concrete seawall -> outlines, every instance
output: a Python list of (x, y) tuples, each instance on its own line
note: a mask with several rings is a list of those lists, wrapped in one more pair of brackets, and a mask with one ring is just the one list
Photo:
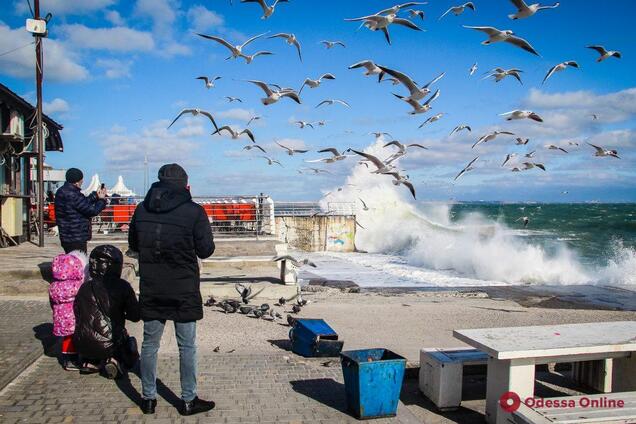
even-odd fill
[(349, 252), (355, 251), (355, 236), (356, 232), (355, 215), (328, 215), (324, 216), (276, 216), (276, 236), (283, 242), (288, 243), (290, 247), (306, 251), (314, 252), (318, 251)]

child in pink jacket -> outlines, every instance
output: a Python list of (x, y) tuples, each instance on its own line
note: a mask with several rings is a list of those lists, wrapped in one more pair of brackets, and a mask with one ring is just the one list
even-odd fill
[(76, 295), (85, 278), (86, 273), (87, 257), (83, 252), (74, 251), (68, 254), (60, 254), (53, 259), (52, 266), (53, 281), (50, 285), (49, 294), (53, 315), (53, 334), (62, 338), (62, 356), (61, 361), (65, 370), (77, 370), (77, 354), (71, 340), (75, 330), (75, 319), (73, 306)]

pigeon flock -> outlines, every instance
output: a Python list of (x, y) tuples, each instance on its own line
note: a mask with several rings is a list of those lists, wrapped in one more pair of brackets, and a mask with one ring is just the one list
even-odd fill
[[(435, 108), (435, 101), (441, 96), (445, 73), (444, 71), (422, 86), (408, 74), (416, 73), (421, 77), (421, 69), (414, 65), (412, 69), (397, 70), (375, 62), (371, 59), (364, 59), (350, 65), (349, 70), (364, 70), (363, 76), (377, 78), (378, 83), (385, 87), (404, 86), (401, 94), (391, 92), (394, 97), (387, 95), (386, 100), (396, 99), (408, 104), (407, 114), (414, 116), (427, 114)], [(372, 132), (376, 139), (391, 139), (383, 145), (387, 156), (374, 155), (347, 147), (330, 147), (316, 150), (326, 156), (304, 162), (330, 164), (356, 157), (358, 166), (364, 166), (379, 178), (391, 177), (393, 185), (406, 187), (415, 199), (416, 190), (408, 175), (396, 167), (395, 161), (416, 148), (423, 152), (429, 149), (421, 144), (403, 144), (384, 131)], [(344, 19), (345, 22), (360, 23), (359, 29), (382, 32), (387, 43), (391, 45), (390, 30), (407, 30), (424, 32), (415, 22), (425, 22), (428, 13), (420, 8), (429, 2), (406, 2), (371, 14)], [(275, 33), (264, 32), (249, 38), (240, 45), (221, 36), (196, 33), (202, 42), (209, 42), (211, 48), (227, 49), (229, 55), (225, 60), (242, 60), (248, 66), (263, 56), (275, 56), (274, 52), (253, 48), (264, 40), (280, 40), (296, 51), (299, 62), (303, 61), (301, 41), (292, 33)], [(260, 100), (264, 106), (271, 106), (280, 101), (303, 103), (301, 95), (309, 90), (323, 91), (336, 77), (337, 72), (304, 78), (297, 89), (259, 80), (241, 80), (236, 83), (251, 84), (265, 95)], [(258, 136), (249, 128), (238, 129), (228, 125), (219, 126), (213, 113), (197, 108), (185, 108), (170, 122), (169, 129), (182, 115), (204, 116), (211, 122), (214, 135), (225, 133), (235, 140), (245, 139), (248, 143), (241, 149), (246, 151), (261, 150), (254, 156), (264, 159), (268, 165), (285, 166), (281, 162), (269, 156), (263, 146), (256, 144)], [(541, 57), (529, 40), (508, 29), (499, 29), (492, 26), (475, 26), (461, 25), (469, 38), (473, 32), (483, 33), (486, 38), (481, 45), (503, 44), (519, 48), (535, 56)], [(523, 0), (508, 0), (514, 12), (508, 15), (511, 20), (528, 19), (539, 13), (558, 13), (559, 4), (528, 4)], [(545, 164), (532, 161), (536, 149), (523, 155), (508, 153), (500, 166), (515, 173), (534, 169), (546, 171)], [(468, 150), (479, 151), (480, 145), (502, 138), (514, 145), (527, 145), (530, 140), (510, 131), (497, 130), (478, 137)], [(258, 3), (263, 13), (260, 19), (268, 19), (275, 13), (284, 15), (284, 9), (291, 6), (289, 0), (275, 0), (269, 5), (263, 0), (241, 0), (240, 3)], [(530, 120), (537, 126), (550, 119), (529, 110), (514, 110), (500, 114), (505, 121)], [(541, 84), (557, 79), (556, 73), (581, 71), (582, 67), (575, 60), (566, 60), (547, 69)], [(484, 73), (483, 79), (490, 79), (498, 83), (510, 76), (523, 85), (521, 69), (498, 67)], [(450, 7), (437, 19), (447, 21), (468, 13), (478, 16), (479, 9), (473, 1)], [(598, 52), (597, 63), (621, 58), (621, 53), (598, 45), (581, 46)], [(317, 104), (314, 109), (355, 107), (343, 98), (326, 98)], [(586, 143), (591, 150), (590, 156), (620, 158), (616, 150)], [(204, 84), (205, 89), (214, 89), (217, 83), (227, 81), (221, 76), (197, 76)], [(327, 50), (348, 48), (344, 42), (337, 40), (314, 40)], [(457, 173), (453, 182), (476, 168), (480, 158), (478, 154)], [(441, 119), (448, 120), (443, 111), (426, 117), (418, 128), (429, 127)], [(326, 125), (327, 121), (309, 122), (291, 118), (289, 122), (303, 129)], [(276, 141), (275, 144), (290, 156), (309, 153), (309, 149), (296, 149)], [(454, 127), (449, 136), (465, 131), (472, 133), (471, 124), (464, 122)], [(331, 173), (324, 168), (299, 168), (298, 173), (321, 174)], [(546, 145), (541, 148), (567, 154), (568, 150), (560, 146)], [(478, 65), (475, 61), (468, 71), (467, 79), (477, 73)], [(227, 96), (226, 101), (243, 103), (243, 99)], [(261, 118), (253, 115), (246, 126)], [(591, 119), (596, 120), (599, 116), (592, 114)], [(578, 147), (578, 143), (568, 145)]]

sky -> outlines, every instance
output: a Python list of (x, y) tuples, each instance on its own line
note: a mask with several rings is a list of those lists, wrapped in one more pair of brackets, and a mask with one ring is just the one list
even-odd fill
[[(415, 7), (425, 12), (425, 18), (413, 20), (424, 32), (396, 25), (390, 27), (392, 45), (388, 45), (383, 35), (343, 19), (370, 15), (395, 3), (382, 0), (294, 0), (279, 4), (270, 19), (262, 20), (259, 4), (225, 0), (82, 0), (41, 0), (42, 13), (53, 13), (45, 45), (44, 111), (63, 125), (64, 153), (49, 153), (45, 162), (59, 168), (80, 167), (88, 178), (95, 173), (109, 186), (122, 174), (130, 188), (143, 193), (144, 157), (148, 158), (151, 182), (162, 164), (177, 162), (189, 172), (193, 195), (268, 194), (278, 201), (315, 200), (343, 183), (358, 161), (354, 156), (334, 164), (317, 164), (330, 173), (300, 174), (297, 170), (314, 165), (303, 162), (329, 156), (315, 151), (327, 147), (363, 149), (376, 141), (371, 131), (387, 132), (402, 143), (422, 143), (429, 150), (413, 149), (399, 163), (417, 189), (417, 200), (516, 201), (636, 201), (636, 29), (633, 24), (636, 2), (625, 0), (602, 2), (561, 0), (559, 8), (541, 11), (529, 19), (509, 20), (514, 8), (509, 0), (476, 0), (476, 10), (437, 18), (455, 3), (444, 0), (429, 0), (429, 4)], [(30, 101), (35, 101), (34, 48), (23, 24), (30, 14), (27, 0), (2, 0), (0, 19), (0, 81)], [(392, 95), (409, 93), (404, 87), (364, 76), (364, 69), (349, 70), (347, 66), (365, 59), (405, 73), (422, 85), (444, 71), (446, 75), (431, 88), (441, 90), (429, 114), (410, 116), (410, 106)], [(263, 118), (250, 124), (257, 143), (284, 166), (269, 165), (258, 150), (243, 150), (249, 139), (212, 135), (213, 125), (204, 117), (183, 116), (171, 129), (166, 128), (183, 107), (210, 110), (218, 124), (243, 129), (254, 114)], [(295, 33), (302, 47), (302, 63), (294, 48), (281, 39), (260, 38), (245, 48), (249, 54), (264, 49), (275, 54), (255, 58), (251, 65), (240, 59), (227, 61), (228, 49), (195, 34), (218, 35), (235, 44), (261, 33)], [(305, 78), (315, 79), (328, 72), (336, 76), (313, 89), (303, 89), (300, 106), (287, 98), (267, 107), (261, 104), (262, 90), (244, 80), (253, 79), (299, 89)], [(529, 41), (540, 54), (540, 58), (505, 42), (484, 47), (485, 34), (461, 26), (490, 26), (510, 30)], [(523, 154), (536, 149), (535, 161), (545, 164), (546, 173), (537, 169), (514, 173), (502, 163), (507, 153)], [(510, 77), (496, 83), (483, 74), (496, 67), (521, 69), (523, 85)], [(531, 110), (543, 117), (543, 124), (528, 120), (508, 122), (499, 114), (516, 109)], [(622, 58), (596, 63), (597, 53), (584, 47), (594, 43), (622, 52)], [(549, 68), (568, 59), (578, 61), (579, 69), (570, 68), (541, 83)], [(495, 129), (516, 133), (473, 148), (472, 144), (481, 136)], [(620, 158), (596, 157), (588, 142), (619, 151)], [(475, 156), (481, 156), (474, 169), (455, 182), (454, 176)], [(307, 154), (290, 156), (273, 141), (292, 147), (311, 149)], [(197, 77), (202, 75), (223, 77), (209, 90)], [(315, 106), (326, 99), (343, 99), (352, 106)], [(300, 129), (295, 121), (326, 121), (324, 126)], [(320, 40), (341, 40), (346, 46), (326, 50)], [(437, 113), (445, 113), (439, 121), (418, 128), (425, 119)], [(448, 135), (458, 124), (469, 124), (473, 130)], [(531, 139), (527, 146), (514, 146), (515, 136)], [(224, 96), (239, 96), (244, 102), (228, 103)], [(569, 153), (544, 148), (550, 143), (566, 149)], [(473, 76), (468, 74), (474, 62), (479, 67)]]

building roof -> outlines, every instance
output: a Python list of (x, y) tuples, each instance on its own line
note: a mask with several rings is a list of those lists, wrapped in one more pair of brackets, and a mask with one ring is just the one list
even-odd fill
[[(0, 101), (1, 101), (11, 106), (24, 115), (25, 119), (25, 138), (29, 139), (32, 135), (32, 131), (27, 124), (27, 120), (31, 118), (35, 112), (35, 107), (4, 85), (5, 84), (0, 83)], [(43, 113), (43, 120), (49, 131), (49, 135), (45, 141), (45, 151), (63, 151), (63, 143), (60, 132), (64, 127)]]

